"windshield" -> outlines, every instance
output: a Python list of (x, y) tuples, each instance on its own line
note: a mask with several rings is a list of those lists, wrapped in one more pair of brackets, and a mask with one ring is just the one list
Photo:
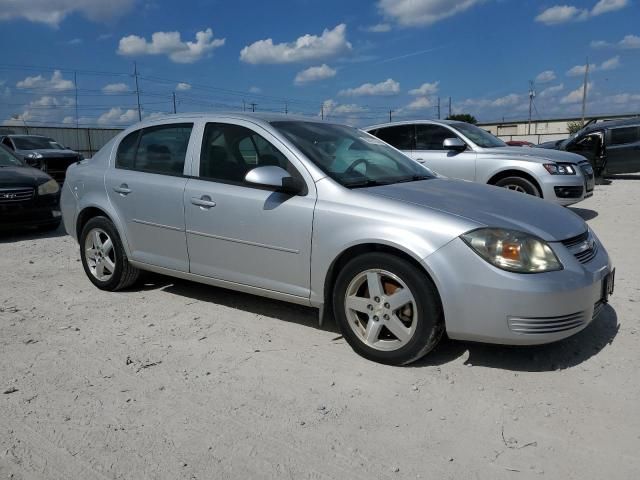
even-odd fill
[(0, 146), (0, 167), (4, 167), (23, 166), (23, 163), (3, 146)]
[(500, 139), (488, 132), (474, 125), (461, 122), (450, 125), (451, 127), (457, 130), (478, 146), (484, 148), (489, 148), (506, 147), (507, 145)]
[(379, 139), (355, 128), (341, 125), (296, 121), (278, 121), (271, 124), (277, 129), (313, 162), (329, 176), (345, 187), (354, 188), (431, 179), (435, 177), (429, 170), (390, 147)]
[(51, 138), (32, 136), (17, 136), (12, 138), (17, 150), (42, 150), (47, 149), (60, 150), (65, 149)]

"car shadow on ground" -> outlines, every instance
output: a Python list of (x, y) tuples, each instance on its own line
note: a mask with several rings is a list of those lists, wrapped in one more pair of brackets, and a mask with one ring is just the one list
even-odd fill
[(568, 207), (569, 210), (575, 213), (580, 216), (583, 220), (588, 221), (593, 219), (597, 217), (598, 216), (598, 212), (594, 211), (595, 210), (580, 208), (572, 207)]
[(25, 228), (8, 231), (0, 231), (0, 244), (9, 243), (15, 243), (23, 241), (37, 240), (42, 239), (61, 237), (68, 235), (61, 224), (56, 230), (39, 230), (35, 228)]
[(606, 178), (608, 180), (640, 180), (640, 174), (621, 174), (617, 175), (607, 175)]
[[(577, 366), (597, 354), (604, 348), (612, 343), (618, 332), (619, 326), (616, 312), (610, 305), (606, 305), (597, 319), (581, 332), (565, 340), (551, 344), (538, 346), (514, 347), (455, 341), (444, 338), (435, 350), (410, 366), (416, 368), (438, 366), (456, 361), (468, 352), (468, 357), (464, 364), (512, 371), (537, 372), (560, 370)], [(319, 326), (317, 309), (224, 289), (156, 274), (147, 273), (143, 282), (133, 290), (152, 290), (159, 289), (175, 295), (213, 304), (220, 305), (333, 333), (339, 337), (340, 333), (334, 319), (329, 319)]]

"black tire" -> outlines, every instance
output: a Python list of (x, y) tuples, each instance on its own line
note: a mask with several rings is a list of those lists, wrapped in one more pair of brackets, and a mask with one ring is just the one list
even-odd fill
[[(348, 262), (338, 275), (333, 292), (333, 308), (335, 317), (342, 334), (353, 350), (365, 358), (380, 363), (391, 365), (405, 365), (415, 361), (427, 354), (438, 344), (444, 331), (444, 319), (439, 295), (435, 286), (429, 277), (421, 270), (408, 261), (391, 254), (375, 252), (361, 255)], [(406, 284), (415, 300), (417, 315), (415, 331), (405, 345), (393, 351), (382, 351), (369, 346), (357, 335), (349, 324), (345, 303), (348, 288), (352, 281), (364, 272), (374, 269), (380, 269), (394, 274)]]
[(515, 190), (537, 197), (542, 197), (541, 193), (535, 184), (529, 180), (523, 177), (517, 176), (512, 176), (501, 179), (495, 183), (496, 186)]
[[(86, 274), (92, 283), (101, 290), (112, 291), (118, 291), (132, 286), (138, 279), (140, 275), (140, 270), (132, 266), (129, 261), (116, 228), (108, 218), (102, 216), (98, 216), (90, 219), (84, 226), (79, 239), (82, 264)], [(99, 228), (106, 232), (112, 240), (115, 257), (115, 269), (110, 279), (106, 281), (101, 281), (92, 274), (87, 261), (85, 247), (85, 242), (88, 234), (95, 228)]]

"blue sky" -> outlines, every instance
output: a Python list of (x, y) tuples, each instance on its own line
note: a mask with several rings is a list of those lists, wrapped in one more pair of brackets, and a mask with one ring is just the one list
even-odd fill
[(76, 124), (74, 71), (77, 76), (78, 120), (81, 125), (119, 126), (134, 122), (138, 118), (132, 64), (137, 61), (144, 117), (172, 111), (175, 91), (178, 111), (230, 110), (256, 103), (255, 109), (317, 115), (322, 107), (327, 117), (360, 125), (385, 121), (393, 109), (393, 118), (431, 118), (437, 115), (437, 100), (440, 96), (443, 116), (447, 116), (449, 96), (455, 112), (469, 112), (482, 120), (527, 118), (529, 81), (534, 79), (536, 94), (534, 117), (545, 118), (579, 114), (586, 57), (590, 64), (588, 113), (628, 113), (640, 111), (640, 1), (636, 0), (443, 0), (281, 0), (275, 1), (165, 0), (0, 0), (0, 44), (5, 46), (0, 63), (0, 122), (23, 124)]

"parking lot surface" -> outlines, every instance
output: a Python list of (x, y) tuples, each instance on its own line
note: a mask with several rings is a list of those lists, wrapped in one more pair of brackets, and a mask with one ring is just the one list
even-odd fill
[(445, 341), (421, 362), (406, 368), (385, 367), (360, 358), (346, 344), (332, 323), (319, 329), (315, 310), (156, 275), (147, 275), (143, 284), (122, 293), (105, 293), (94, 288), (81, 269), (78, 246), (61, 231), (44, 236), (28, 233), (0, 237), (0, 479), (255, 479), (264, 478), (321, 479), (422, 478), (559, 479), (632, 479), (640, 473), (640, 219), (640, 179), (620, 178), (597, 188), (594, 197), (572, 209), (591, 224), (617, 265), (616, 292), (598, 320), (573, 338), (544, 347), (512, 348)]

